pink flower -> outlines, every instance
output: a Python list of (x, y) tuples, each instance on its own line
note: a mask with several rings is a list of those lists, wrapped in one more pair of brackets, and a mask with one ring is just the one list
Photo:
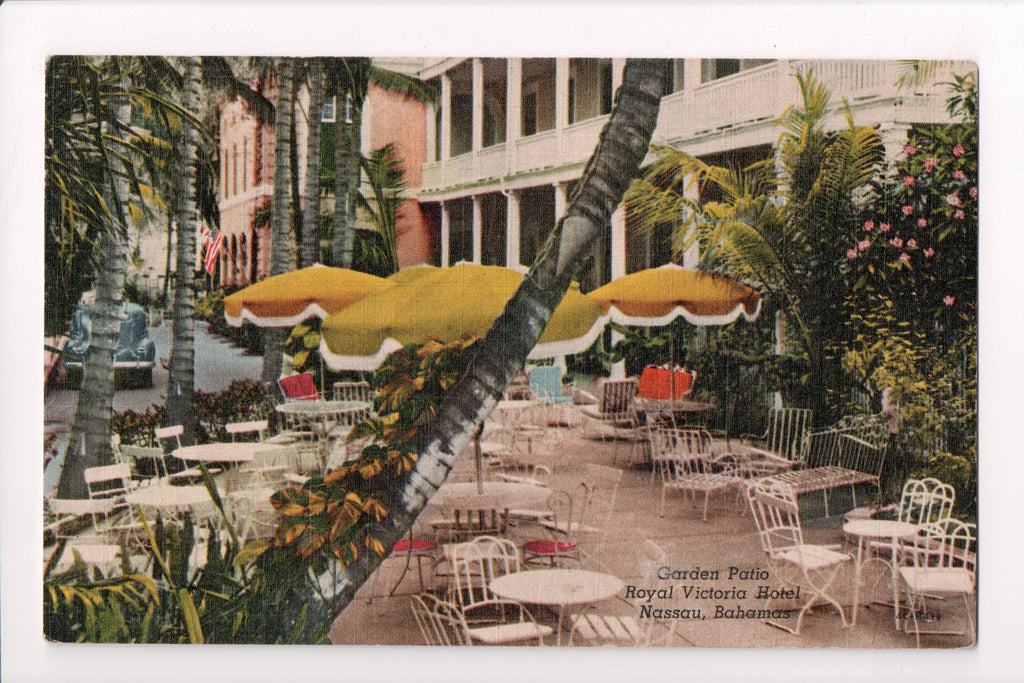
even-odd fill
[(920, 217), (917, 222), (917, 226), (920, 228), (926, 228), (928, 224), (927, 220), (923, 217)]
[(975, 186), (973, 186), (969, 188), (969, 196), (973, 199), (977, 199), (978, 197), (978, 188)]
[(933, 157), (929, 157), (931, 158), (926, 159), (924, 163), (924, 168), (926, 172), (930, 172), (934, 170), (938, 165), (938, 161)]
[(915, 178), (912, 176), (908, 175), (903, 177), (903, 182), (905, 186), (914, 186), (915, 182)]
[(909, 156), (912, 156), (916, 154), (918, 150), (914, 147), (908, 143), (904, 145), (903, 151)]
[(871, 232), (873, 229), (875, 225), (873, 221), (871, 220), (867, 220), (864, 224), (862, 229), (866, 232)]
[(932, 257), (935, 254), (934, 249), (930, 248), (927, 248), (923, 250), (923, 255), (928, 258)]
[(899, 261), (904, 264), (909, 263), (910, 259), (910, 255), (904, 252), (899, 258)]
[(887, 223), (880, 223), (878, 227), (878, 231), (881, 233), (887, 233), (890, 229), (890, 225)]
[(857, 258), (858, 253), (857, 249), (851, 248), (846, 251), (847, 259), (852, 260)]
[(954, 218), (961, 220), (965, 218), (965, 214), (963, 210), (961, 209), (957, 209), (954, 213)]
[(947, 204), (951, 206), (957, 207), (962, 205), (958, 192), (952, 192), (944, 197)]
[(965, 150), (961, 144), (957, 143), (952, 149), (953, 155), (957, 157), (963, 156), (965, 154)]
[(866, 251), (870, 247), (871, 243), (869, 239), (866, 239), (858, 243), (857, 247), (859, 251)]
[(913, 211), (913, 207), (910, 205), (905, 205), (902, 207), (902, 211), (905, 216), (908, 216), (912, 215)]
[(954, 297), (950, 295), (946, 295), (943, 299), (944, 304), (948, 307), (953, 305), (955, 302), (955, 297)]
[(889, 241), (891, 245), (897, 248), (901, 248), (903, 245), (902, 239), (898, 237), (894, 237)]
[(964, 180), (966, 177), (963, 171), (959, 169), (957, 169), (953, 174), (953, 178), (957, 180)]
[(907, 248), (908, 248), (912, 249), (917, 247), (917, 245), (916, 240), (912, 238), (913, 239), (909, 239), (906, 243)]

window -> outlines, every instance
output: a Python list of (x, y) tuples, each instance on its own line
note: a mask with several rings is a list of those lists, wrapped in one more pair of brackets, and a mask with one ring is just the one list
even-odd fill
[(222, 197), (226, 199), (228, 194), (228, 167), (227, 152), (225, 148), (220, 149), (221, 159), (221, 165), (222, 167), (221, 174)]
[(534, 83), (529, 90), (524, 90), (522, 97), (522, 123), (521, 130), (523, 137), (536, 134), (538, 121), (536, 85)]
[(613, 69), (611, 60), (609, 59), (602, 62), (600, 70), (601, 103), (600, 112), (601, 115), (609, 114), (612, 108), (613, 92)]
[(248, 166), (247, 162), (248, 160), (248, 156), (247, 139), (243, 139), (243, 153), (242, 157), (243, 161), (243, 170), (242, 174), (243, 186), (243, 192), (247, 190), (247, 186)]
[(237, 179), (238, 175), (237, 158), (237, 144), (234, 144), (232, 152), (232, 195), (237, 195)]
[(335, 122), (335, 100), (334, 96), (329, 98), (324, 98), (321, 105), (321, 122)]
[(568, 83), (568, 94), (567, 103), (568, 107), (567, 120), (570, 124), (574, 123), (576, 119), (576, 77), (570, 76)]

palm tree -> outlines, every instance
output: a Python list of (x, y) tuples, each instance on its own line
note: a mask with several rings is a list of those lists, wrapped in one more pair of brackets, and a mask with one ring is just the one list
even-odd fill
[[(81, 116), (92, 116), (88, 125), (97, 176), (83, 183), (102, 196), (102, 213), (92, 218), (99, 219), (96, 249), (103, 257), (96, 259), (95, 298), (93, 307), (89, 348), (84, 361), (82, 382), (58, 488), (60, 498), (85, 498), (87, 491), (82, 473), (88, 467), (102, 464), (110, 459), (109, 433), (114, 387), (114, 358), (120, 326), (121, 303), (124, 285), (125, 247), (129, 222), (127, 167), (131, 164), (125, 138), (131, 133), (129, 128), (131, 108), (127, 97), (128, 85), (127, 75), (115, 61), (90, 64), (83, 60), (70, 66), (84, 69), (80, 73), (92, 87), (84, 103), (89, 107)], [(114, 91), (104, 97), (100, 86), (101, 76), (106, 77), (103, 87)], [(61, 68), (58, 64), (51, 63), (51, 68)]]
[(355, 238), (356, 211), (360, 184), (361, 126), (363, 107), (371, 83), (423, 102), (431, 101), (432, 95), (418, 80), (373, 65), (368, 57), (352, 58), (331, 58), (327, 63), (330, 82), (335, 98), (334, 166), (335, 178), (335, 201), (332, 227), (331, 264), (351, 268)]
[[(825, 118), (831, 114), (830, 93), (810, 74), (797, 73), (801, 104), (787, 109), (778, 121), (783, 130), (772, 157), (740, 170), (711, 166), (673, 147), (653, 147), (656, 158), (644, 176), (631, 187), (624, 202), (629, 212), (647, 226), (667, 223), (673, 227), (673, 243), (678, 254), (697, 241), (700, 246), (703, 267), (720, 268), (739, 279), (755, 283), (783, 313), (790, 344), (806, 365), (805, 401), (819, 420), (827, 421), (833, 408), (830, 396), (844, 383), (837, 353), (846, 334), (841, 313), (847, 287), (837, 268), (846, 257), (840, 246), (856, 224), (858, 211), (869, 197), (885, 154), (878, 132), (855, 124), (845, 108), (847, 127), (834, 133), (824, 131)], [(723, 199), (702, 203), (682, 196), (681, 188), (695, 185), (718, 188)]]
[[(178, 167), (174, 212), (177, 235), (176, 279), (172, 325), (172, 338), (166, 406), (166, 419), (168, 424), (179, 424), (185, 427), (183, 442), (193, 444), (198, 423), (194, 402), (195, 385), (194, 320), (195, 229), (198, 218), (196, 197), (198, 188), (196, 168), (198, 160), (199, 130), (190, 121), (185, 121), (178, 142)], [(188, 112), (197, 112), (200, 107), (200, 80), (201, 66), (199, 57), (184, 57), (182, 63), (184, 80), (182, 105)]]
[[(628, 60), (614, 107), (594, 153), (572, 195), (565, 216), (556, 225), (526, 277), (478, 347), (462, 378), (449, 392), (418, 444), (419, 455), (413, 470), (396, 482), (385, 498), (394, 501), (384, 522), (372, 533), (387, 549), (405, 535), (428, 501), (445, 480), (457, 456), (500, 397), (505, 386), (521, 368), (552, 313), (579, 272), (587, 250), (599, 236), (610, 230), (610, 217), (631, 179), (637, 174), (655, 126), (667, 68), (665, 60)], [(308, 642), (316, 628), (336, 617), (382, 560), (374, 553), (364, 553), (337, 576), (330, 570), (318, 577), (318, 591), (303, 604), (306, 616), (302, 638)]]
[[(292, 247), (290, 213), (290, 135), (293, 112), (293, 58), (281, 57), (275, 63), (277, 79), (276, 89), (274, 179), (272, 205), (271, 234), (271, 259), (270, 276), (277, 275), (288, 271)], [(261, 380), (265, 386), (273, 386), (281, 372), (283, 346), (288, 330), (280, 328), (265, 328), (264, 333), (264, 353)]]
[(393, 144), (389, 144), (372, 152), (369, 157), (362, 159), (362, 166), (372, 198), (372, 202), (361, 194), (357, 195), (358, 204), (370, 217), (377, 229), (378, 239), (374, 242), (364, 241), (360, 244), (366, 253), (361, 254), (361, 261), (365, 264), (372, 264), (372, 272), (384, 277), (399, 271), (397, 247), (397, 224), (399, 208), (403, 202), (404, 174), (400, 160), (395, 155)]
[(323, 68), (321, 59), (315, 57), (306, 60), (307, 81), (309, 88), (309, 104), (307, 112), (308, 130), (305, 200), (302, 212), (302, 243), (299, 263), (300, 267), (310, 266), (320, 260), (319, 224), (320, 220), (320, 174), (321, 118), (323, 94)]

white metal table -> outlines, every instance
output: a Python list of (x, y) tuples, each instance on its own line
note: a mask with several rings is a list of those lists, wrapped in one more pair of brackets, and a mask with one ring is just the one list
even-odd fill
[(891, 541), (892, 556), (889, 563), (893, 590), (894, 618), (895, 628), (899, 628), (899, 602), (897, 575), (897, 546), (899, 540), (910, 540), (917, 536), (920, 527), (910, 523), (892, 520), (868, 519), (846, 521), (842, 530), (849, 535), (857, 537), (858, 543), (856, 562), (854, 593), (854, 600), (852, 612), (851, 625), (856, 625), (857, 619), (861, 577), (864, 561), (863, 557), (865, 541), (871, 539), (882, 539)]
[(167, 483), (160, 483), (139, 488), (125, 495), (125, 501), (130, 504), (139, 506), (160, 508), (175, 513), (190, 512), (197, 506), (207, 503), (212, 503), (209, 492), (204, 485), (175, 486)]
[(578, 569), (555, 568), (508, 573), (490, 582), (490, 590), (499, 597), (523, 603), (558, 607), (557, 645), (561, 645), (561, 633), (565, 607), (591, 604), (612, 597), (624, 589), (624, 583), (613, 575)]
[(212, 443), (181, 447), (174, 450), (171, 455), (181, 460), (188, 462), (216, 462), (241, 463), (252, 461), (259, 444), (253, 443), (238, 443), (217, 442)]

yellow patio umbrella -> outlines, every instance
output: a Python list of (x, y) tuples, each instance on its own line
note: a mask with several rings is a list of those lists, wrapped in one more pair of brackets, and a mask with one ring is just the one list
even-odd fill
[(261, 327), (291, 327), (312, 316), (323, 318), (368, 295), (391, 285), (382, 278), (369, 274), (342, 268), (328, 267), (320, 264), (271, 277), (249, 286), (224, 298), (225, 318), (231, 326), (241, 326), (245, 319)]
[(761, 296), (757, 290), (720, 274), (684, 269), (674, 263), (662, 267), (640, 271), (619, 278), (587, 294), (600, 303), (605, 316), (612, 321), (623, 325), (654, 327), (666, 325), (681, 316), (691, 324), (700, 326), (729, 324), (741, 316), (750, 321), (756, 319), (760, 312)]
[[(761, 295), (757, 290), (720, 274), (686, 269), (671, 263), (661, 267), (643, 270), (619, 278), (587, 294), (602, 304), (603, 319), (629, 326), (662, 327), (681, 317), (696, 326), (723, 325), (728, 324), (742, 317), (748, 321), (754, 321), (760, 313)], [(671, 373), (670, 396), (675, 396), (675, 373)], [(670, 358), (674, 358), (674, 340), (670, 337)]]
[[(321, 356), (331, 370), (373, 370), (393, 351), (408, 343), (422, 343), (430, 339), (453, 341), (469, 331), (482, 336), (490, 327), (522, 280), (523, 274), (509, 268), (471, 264), (461, 264), (448, 268), (423, 267), (405, 270), (387, 280), (395, 279), (395, 284), (371, 295), (326, 318), (321, 327)], [(576, 353), (587, 350), (601, 332), (601, 305), (572, 288), (559, 305), (529, 357), (536, 359)]]

